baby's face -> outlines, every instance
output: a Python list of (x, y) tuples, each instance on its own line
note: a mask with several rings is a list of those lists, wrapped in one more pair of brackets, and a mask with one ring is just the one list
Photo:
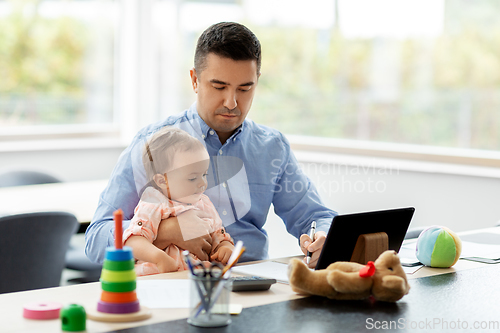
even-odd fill
[(201, 195), (206, 189), (207, 183), (207, 179), (206, 179), (210, 161), (208, 153), (205, 149), (197, 149), (190, 151), (176, 152), (173, 159), (173, 165), (167, 173), (168, 189), (162, 189), (164, 194), (171, 199), (174, 200), (185, 203), (192, 204), (200, 200)]

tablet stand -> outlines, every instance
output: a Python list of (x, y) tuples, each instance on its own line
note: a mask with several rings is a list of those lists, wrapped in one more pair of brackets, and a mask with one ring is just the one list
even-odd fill
[(375, 261), (382, 252), (388, 250), (388, 235), (384, 232), (379, 232), (377, 233), (363, 234), (358, 237), (357, 241), (350, 260), (352, 262), (357, 262), (363, 264), (367, 264), (368, 261)]

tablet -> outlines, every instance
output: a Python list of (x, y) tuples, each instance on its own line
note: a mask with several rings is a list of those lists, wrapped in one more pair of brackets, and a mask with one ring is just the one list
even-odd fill
[(367, 212), (334, 216), (315, 270), (324, 269), (333, 262), (340, 261), (350, 261), (354, 249), (358, 238), (362, 234), (366, 234), (380, 232), (384, 232), (388, 234), (389, 248), (398, 252), (401, 246), (415, 210), (413, 207)]

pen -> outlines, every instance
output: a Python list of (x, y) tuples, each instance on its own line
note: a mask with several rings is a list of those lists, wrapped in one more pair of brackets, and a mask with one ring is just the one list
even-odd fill
[[(312, 242), (314, 242), (315, 233), (316, 229), (316, 223), (314, 220), (311, 225), (311, 228), (309, 233), (309, 237), (310, 237)], [(306, 263), (309, 264), (311, 259), (312, 253), (308, 251), (307, 250)]]
[(185, 250), (182, 253), (184, 257), (184, 259), (193, 276), (195, 275), (194, 270), (194, 269), (190, 260), (189, 255), (189, 251)]
[[(221, 293), (223, 289), (225, 284), (229, 278), (231, 273), (231, 269), (233, 265), (234, 266), (245, 250), (245, 246), (242, 246), (242, 241), (238, 241), (234, 249), (239, 251), (239, 253), (235, 256), (231, 255), (230, 259), (229, 260), (225, 269), (226, 272), (222, 274), (221, 278), (226, 280), (221, 280), (216, 290), (212, 301), (209, 305), (209, 311), (212, 309)], [(233, 250), (233, 254), (238, 252), (234, 251)]]
[(204, 308), (207, 313), (211, 313), (210, 312), (217, 301), (226, 283), (229, 278), (231, 273), (230, 269), (234, 266), (245, 250), (245, 248), (241, 240), (236, 243), (236, 244), (232, 254), (220, 276), (217, 287), (214, 293), (213, 292), (214, 297), (209, 297), (208, 301), (205, 305), (200, 302), (197, 307), (196, 313), (195, 313), (194, 317), (198, 316)]
[[(203, 281), (196, 280), (195, 283), (196, 289), (198, 294), (200, 298), (200, 302), (198, 306), (197, 307), (198, 309), (195, 315), (196, 318), (202, 310), (205, 309), (208, 313), (208, 309), (210, 304), (210, 299), (207, 300), (207, 291), (203, 283)], [(185, 250), (181, 253), (184, 257), (184, 259), (188, 266), (193, 276), (193, 278), (197, 278), (194, 272), (194, 268), (190, 259), (189, 255), (189, 251)], [(204, 291), (201, 291), (203, 287)]]

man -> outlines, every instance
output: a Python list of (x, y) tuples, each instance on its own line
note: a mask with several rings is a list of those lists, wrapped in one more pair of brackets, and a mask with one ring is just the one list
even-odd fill
[[(263, 227), (271, 204), (276, 212), (283, 220), (289, 233), (300, 239), (300, 246), (303, 252), (313, 252), (309, 267), (315, 267), (332, 218), (337, 214), (323, 205), (313, 184), (301, 171), (286, 139), (280, 132), (246, 119), (254, 96), (260, 74), (261, 58), (260, 42), (250, 30), (240, 24), (223, 22), (209, 27), (199, 38), (195, 54), (194, 68), (190, 70), (193, 91), (197, 94), (196, 103), (182, 113), (142, 129), (121, 156), (112, 174), (108, 185), (101, 195), (98, 207), (92, 222), (86, 233), (86, 254), (92, 261), (103, 262), (106, 246), (112, 246), (114, 237), (113, 211), (120, 208), (124, 211), (124, 229), (128, 225), (147, 181), (140, 160), (143, 145), (152, 134), (164, 126), (177, 126), (200, 140), (205, 146), (211, 158), (207, 194), (217, 210), (227, 231), (236, 240), (243, 240), (246, 250), (240, 261), (267, 259), (268, 237)], [(188, 250), (202, 260), (207, 260), (211, 242), (202, 211), (191, 210), (162, 221), (154, 244), (162, 249), (172, 244)], [(313, 221), (317, 222), (315, 239), (313, 243), (307, 234)], [(200, 237), (184, 237), (189, 231), (195, 229)]]

